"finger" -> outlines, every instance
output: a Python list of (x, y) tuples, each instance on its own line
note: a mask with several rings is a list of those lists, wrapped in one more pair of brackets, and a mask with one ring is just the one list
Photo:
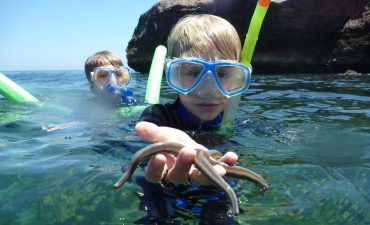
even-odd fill
[(238, 159), (238, 157), (236, 153), (232, 152), (227, 152), (225, 155), (220, 158), (220, 161), (224, 162), (229, 165), (234, 165)]
[[(213, 184), (212, 182), (197, 169), (193, 169), (195, 170), (191, 171), (190, 176), (191, 179), (198, 184), (203, 185), (208, 185)], [(226, 172), (225, 168), (220, 165), (213, 166), (213, 167), (220, 176), (224, 176), (226, 173)]]
[(178, 141), (192, 145), (197, 145), (197, 144), (189, 135), (182, 131), (174, 128), (168, 127), (160, 127), (154, 124), (149, 122), (141, 121), (135, 126), (135, 130), (138, 135), (143, 139), (146, 141), (151, 142), (156, 142), (167, 141), (171, 140)]
[(159, 154), (152, 156), (147, 165), (145, 171), (145, 178), (150, 182), (155, 183), (160, 181), (164, 175), (165, 172), (167, 168), (166, 167), (166, 157), (162, 154)]
[(136, 124), (135, 129), (135, 130), (138, 135), (139, 136), (146, 141), (153, 142), (163, 141), (166, 137), (158, 131), (160, 130), (158, 126), (152, 123), (148, 122), (140, 122)]
[(164, 154), (166, 158), (166, 165), (167, 169), (171, 169), (174, 165), (176, 161), (177, 157), (176, 159), (176, 156), (170, 153), (166, 154)]
[(195, 161), (196, 153), (194, 149), (188, 147), (184, 147), (180, 152), (174, 165), (173, 168), (169, 171), (166, 179), (171, 182), (175, 184), (187, 184), (188, 180), (189, 174), (190, 169)]

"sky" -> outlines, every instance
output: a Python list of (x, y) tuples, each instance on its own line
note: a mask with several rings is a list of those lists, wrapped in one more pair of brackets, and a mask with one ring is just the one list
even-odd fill
[(0, 0), (0, 71), (43, 70), (83, 70), (86, 58), (98, 51), (109, 50), (120, 56), (127, 66), (125, 50), (141, 15), (151, 8), (159, 0)]

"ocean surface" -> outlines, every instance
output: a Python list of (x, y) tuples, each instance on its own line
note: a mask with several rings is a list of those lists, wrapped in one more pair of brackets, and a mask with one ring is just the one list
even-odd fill
[[(221, 138), (210, 133), (193, 132), (192, 135), (199, 135), (205, 145), (224, 152), (235, 151), (239, 156), (238, 165), (249, 168), (263, 176), (271, 188), (263, 194), (259, 194), (259, 187), (249, 181), (228, 179), (238, 196), (241, 215), (229, 218), (227, 211), (230, 207), (222, 192), (200, 188), (179, 194), (163, 193), (154, 185), (147, 184), (142, 178), (143, 168), (136, 170), (133, 180), (118, 190), (112, 188), (133, 153), (148, 144), (137, 137), (133, 129), (140, 115), (140, 109), (121, 109), (99, 106), (94, 103), (83, 71), (1, 71), (7, 76), (41, 100), (43, 107), (24, 104), (16, 104), (0, 97), (0, 224), (157, 224), (219, 224), (350, 225), (370, 225), (370, 74), (355, 75), (337, 74), (253, 75), (250, 89), (242, 97), (232, 138)], [(130, 85), (136, 97), (145, 98), (146, 74), (135, 73)], [(169, 102), (176, 98), (176, 94), (163, 81), (161, 102)]]

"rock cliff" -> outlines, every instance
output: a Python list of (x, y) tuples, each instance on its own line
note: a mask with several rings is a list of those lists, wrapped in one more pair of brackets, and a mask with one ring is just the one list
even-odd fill
[[(252, 61), (254, 73), (320, 73), (343, 72), (350, 70), (366, 73), (370, 72), (370, 40), (369, 36), (370, 4), (369, 0), (278, 0), (272, 1), (264, 21)], [(166, 45), (167, 37), (172, 27), (179, 19), (188, 14), (208, 13), (220, 16), (226, 19), (235, 26), (243, 43), (257, 0), (162, 0), (141, 16), (137, 26), (126, 50), (128, 65), (135, 70), (141, 72), (148, 72), (155, 47), (160, 44)]]

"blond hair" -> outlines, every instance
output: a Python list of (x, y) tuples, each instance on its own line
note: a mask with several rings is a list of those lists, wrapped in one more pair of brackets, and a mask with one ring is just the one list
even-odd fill
[(120, 58), (115, 54), (109, 51), (105, 50), (96, 53), (86, 59), (85, 64), (85, 71), (86, 77), (91, 84), (91, 77), (90, 73), (93, 72), (96, 67), (112, 65), (116, 67), (120, 66), (124, 66)]
[(168, 57), (171, 58), (181, 57), (185, 54), (189, 54), (194, 56), (194, 54), (205, 54), (212, 58), (221, 57), (224, 59), (239, 61), (241, 50), (241, 46), (240, 39), (236, 30), (227, 20), (217, 16), (206, 14), (201, 14), (199, 15), (193, 15), (187, 16), (179, 20), (173, 28), (170, 34), (167, 42), (168, 46)]

